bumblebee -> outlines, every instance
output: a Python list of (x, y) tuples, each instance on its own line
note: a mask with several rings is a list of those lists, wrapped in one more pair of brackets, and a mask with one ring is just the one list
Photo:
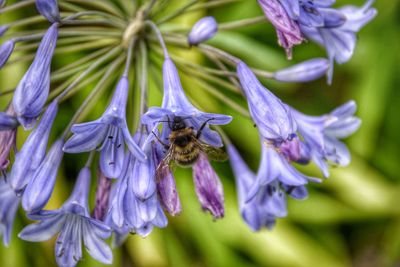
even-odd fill
[(160, 173), (167, 167), (169, 168), (174, 164), (175, 164), (181, 167), (190, 167), (198, 160), (200, 153), (204, 153), (211, 159), (215, 161), (224, 161), (228, 159), (227, 155), (223, 150), (204, 143), (199, 140), (203, 129), (212, 118), (204, 122), (197, 131), (192, 127), (188, 127), (184, 121), (186, 119), (176, 115), (171, 122), (168, 118), (168, 125), (171, 130), (171, 132), (168, 138), (170, 144), (165, 144), (153, 131), (153, 133), (161, 144), (162, 144), (167, 151), (165, 156), (159, 164), (157, 168), (157, 177), (160, 177)]

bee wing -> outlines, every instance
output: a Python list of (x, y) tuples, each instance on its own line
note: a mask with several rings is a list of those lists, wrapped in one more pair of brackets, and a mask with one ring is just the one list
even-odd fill
[(222, 162), (227, 160), (228, 158), (228, 157), (227, 153), (223, 150), (219, 148), (215, 147), (212, 146), (199, 141), (197, 141), (197, 144), (203, 152), (205, 152), (210, 159), (215, 161)]
[(175, 164), (174, 163), (172, 155), (173, 155), (173, 146), (171, 146), (164, 158), (161, 161), (158, 165), (156, 169), (156, 181), (159, 182), (162, 178), (166, 176), (166, 172), (171, 171)]

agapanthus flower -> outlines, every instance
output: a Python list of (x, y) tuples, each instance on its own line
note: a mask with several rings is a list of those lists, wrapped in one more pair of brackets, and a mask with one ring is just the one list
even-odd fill
[[(291, 18), (290, 17), (282, 4), (280, 0), (257, 0), (262, 9), (265, 15), (268, 19), (274, 26), (277, 32), (278, 40), (279, 45), (283, 47), (286, 51), (287, 56), (290, 60), (292, 57), (292, 47), (302, 43), (303, 39), (298, 23)], [(293, 0), (289, 2), (294, 2)]]
[(47, 240), (59, 232), (56, 242), (55, 253), (57, 264), (61, 266), (71, 267), (75, 266), (82, 257), (82, 239), (86, 249), (91, 256), (97, 260), (105, 264), (111, 264), (112, 260), (112, 252), (108, 245), (102, 240), (111, 236), (111, 229), (102, 222), (90, 217), (88, 207), (88, 196), (90, 185), (90, 168), (84, 167), (80, 172), (73, 191), (69, 198), (60, 209), (48, 211), (44, 210), (34, 214), (29, 215), (30, 219), (41, 221), (38, 223), (29, 225), (20, 232), (19, 237), (22, 239), (33, 242), (38, 242)]
[(99, 168), (98, 172), (97, 191), (96, 189), (95, 207), (93, 211), (93, 216), (94, 218), (102, 221), (104, 220), (107, 213), (108, 207), (110, 200), (110, 196), (112, 188), (112, 179), (108, 178), (102, 173), (100, 169)]
[(200, 152), (199, 158), (193, 166), (193, 178), (195, 186), (195, 190), (199, 201), (201, 205), (203, 210), (208, 211), (211, 213), (214, 219), (222, 218), (224, 215), (224, 196), (223, 187), (221, 182), (218, 176), (212, 167), (208, 159), (206, 154)]
[(16, 151), (16, 143), (17, 127), (18, 123), (15, 117), (15, 113), (11, 104), (7, 108), (6, 112), (1, 112), (0, 115), (0, 172), (6, 170), (9, 164), (9, 157), (11, 149), (14, 148)]
[(200, 43), (204, 42), (210, 39), (217, 33), (218, 29), (218, 24), (215, 19), (215, 18), (211, 16), (207, 16), (202, 18), (194, 24), (188, 36), (188, 41), (190, 45), (196, 45)]
[[(161, 108), (157, 107), (151, 107), (142, 117), (142, 124), (151, 125), (157, 124), (161, 121), (173, 120), (173, 117), (178, 116), (185, 118), (185, 122), (188, 127), (192, 127), (195, 129), (199, 129), (204, 122), (208, 121), (208, 124), (215, 125), (223, 125), (229, 123), (233, 117), (225, 115), (210, 113), (206, 113), (199, 110), (192, 105), (187, 98), (183, 90), (177, 70), (174, 64), (170, 58), (166, 58), (163, 67), (164, 93), (163, 100)], [(200, 138), (204, 142), (212, 146), (221, 147), (223, 144), (220, 136), (217, 132), (210, 129), (208, 125), (206, 125)], [(163, 132), (163, 136), (168, 137), (170, 129), (164, 126)]]
[(13, 105), (19, 121), (26, 130), (32, 128), (35, 123), (36, 119), (42, 111), (42, 109), (47, 99), (50, 88), (50, 71), (52, 58), (56, 45), (58, 34), (58, 24), (55, 23), (48, 29), (39, 46), (34, 60), (29, 68), (19, 83), (15, 90), (13, 100)]
[[(254, 231), (258, 231), (263, 227), (270, 229), (275, 225), (276, 218), (286, 217), (287, 213), (286, 194), (289, 194), (292, 198), (299, 199), (304, 199), (308, 196), (307, 189), (303, 186), (290, 186), (285, 184), (281, 181), (275, 179), (265, 185), (261, 186), (256, 195), (249, 199), (249, 192), (257, 179), (256, 175), (249, 168), (233, 145), (228, 145), (227, 149), (230, 157), (231, 166), (234, 173), (236, 183), (238, 198), (240, 212), (247, 225)], [(260, 167), (261, 168), (265, 167), (261, 160)], [(272, 168), (270, 172), (274, 172)]]
[(42, 162), (45, 156), (48, 140), (52, 125), (56, 116), (58, 108), (58, 104), (57, 101), (53, 101), (48, 107), (42, 116), (38, 124), (28, 137), (22, 147), (15, 156), (15, 160), (12, 167), (9, 179), (10, 185), (17, 193), (21, 194), (33, 177), (34, 172), (36, 171)]
[(60, 17), (57, 0), (36, 0), (35, 2), (37, 10), (38, 10), (41, 15), (43, 15), (50, 23), (60, 22)]
[(133, 155), (140, 160), (144, 160), (145, 156), (133, 139), (128, 129), (126, 118), (126, 107), (129, 85), (128, 78), (124, 75), (120, 80), (117, 86), (111, 102), (101, 117), (95, 121), (73, 125), (71, 130), (74, 134), (65, 144), (63, 150), (68, 153), (78, 153), (90, 151), (97, 149), (100, 150), (100, 167), (102, 172), (109, 178), (116, 178), (121, 175), (125, 154), (125, 143)]
[[(4, 42), (0, 47), (0, 69), (5, 65), (14, 49), (15, 43), (13, 40), (11, 40)], [(4, 27), (3, 31), (7, 30)]]
[(290, 111), (286, 105), (278, 98), (262, 85), (248, 66), (243, 61), (237, 64), (237, 72), (242, 88), (247, 99), (250, 113), (260, 133), (265, 139), (272, 140), (275, 142), (282, 142), (286, 140), (291, 139), (297, 128), (296, 124)]
[(317, 58), (308, 60), (284, 69), (279, 70), (274, 73), (274, 78), (279, 81), (288, 82), (306, 82), (315, 80), (326, 74), (329, 68), (329, 61), (324, 58)]
[(62, 159), (63, 155), (62, 149), (64, 142), (62, 139), (58, 139), (52, 146), (41, 163), (37, 168), (32, 176), (31, 180), (28, 183), (22, 196), (22, 207), (27, 211), (31, 212), (35, 212), (41, 210), (47, 203), (50, 198), (53, 191), (56, 180), (58, 169)]
[(375, 0), (369, 0), (360, 8), (353, 6), (346, 6), (338, 9), (346, 18), (345, 22), (341, 25), (337, 27), (325, 27), (315, 28), (304, 25), (301, 26), (302, 31), (306, 37), (323, 46), (327, 51), (331, 64), (330, 72), (328, 76), (329, 81), (331, 82), (333, 70), (333, 60), (340, 64), (347, 62), (353, 55), (357, 39), (356, 34), (361, 28), (375, 17), (377, 13), (376, 9), (371, 7), (374, 1)]
[(156, 169), (152, 146), (145, 144), (148, 134), (142, 133), (138, 133), (134, 136), (140, 143), (142, 148), (146, 154), (147, 160), (143, 162), (136, 159), (129, 153), (125, 160), (123, 171), (119, 178), (111, 200), (110, 211), (112, 223), (112, 227), (120, 230), (127, 229), (131, 232), (136, 233), (144, 237), (150, 234), (154, 226), (161, 228), (167, 226), (167, 220), (158, 199), (156, 188), (156, 180), (155, 173)]
[(345, 144), (339, 141), (339, 139), (348, 137), (356, 131), (361, 126), (361, 120), (354, 116), (357, 107), (354, 101), (350, 101), (337, 108), (330, 113), (322, 116), (308, 116), (292, 108), (292, 112), (297, 123), (299, 132), (301, 136), (304, 140), (304, 144), (307, 148), (309, 155), (307, 156), (316, 163), (323, 173), (325, 177), (329, 177), (328, 167), (327, 162), (341, 166), (347, 166), (350, 162), (350, 153)]
[(20, 200), (7, 182), (6, 178), (0, 173), (0, 236), (3, 236), (3, 242), (5, 246), (9, 246), (8, 245), (10, 241), (13, 224), (20, 201)]

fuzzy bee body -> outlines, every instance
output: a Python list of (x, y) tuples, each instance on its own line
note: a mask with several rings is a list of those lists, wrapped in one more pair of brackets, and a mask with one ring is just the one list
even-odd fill
[(168, 138), (170, 144), (168, 145), (159, 140), (167, 150), (165, 156), (157, 168), (157, 177), (161, 178), (163, 169), (167, 167), (169, 168), (172, 163), (185, 168), (190, 167), (198, 160), (200, 153), (204, 153), (211, 159), (217, 161), (225, 161), (227, 158), (227, 154), (222, 150), (204, 143), (198, 140), (202, 130), (206, 124), (206, 122), (196, 131), (191, 127), (187, 127), (183, 118), (176, 116), (171, 123), (171, 125), (169, 120), (168, 122), (171, 132)]

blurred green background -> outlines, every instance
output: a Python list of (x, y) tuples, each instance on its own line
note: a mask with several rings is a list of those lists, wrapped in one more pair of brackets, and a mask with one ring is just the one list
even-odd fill
[[(319, 185), (309, 185), (310, 197), (304, 201), (289, 200), (289, 217), (278, 220), (276, 227), (271, 231), (251, 232), (241, 219), (238, 211), (234, 180), (228, 163), (214, 165), (223, 181), (225, 193), (226, 217), (214, 223), (211, 216), (202, 212), (195, 196), (190, 170), (176, 170), (176, 180), (184, 212), (178, 217), (170, 218), (167, 229), (156, 229), (148, 238), (131, 235), (122, 247), (114, 250), (114, 266), (239, 266), (348, 267), (385, 267), (400, 266), (400, 112), (400, 40), (399, 1), (381, 0), (374, 5), (378, 10), (378, 16), (360, 32), (357, 48), (351, 61), (344, 65), (336, 65), (333, 86), (327, 86), (324, 79), (305, 84), (286, 84), (264, 80), (264, 84), (285, 101), (305, 113), (316, 115), (327, 113), (337, 106), (351, 99), (357, 100), (358, 108), (357, 114), (362, 120), (362, 126), (358, 132), (346, 141), (352, 152), (352, 164), (345, 168), (331, 168), (331, 177)], [(325, 55), (323, 50), (311, 42), (295, 48), (292, 62), (287, 61), (283, 50), (276, 43), (276, 34), (269, 23), (244, 27), (238, 30), (221, 32), (209, 43), (230, 52), (246, 61), (249, 65), (267, 70), (274, 70), (310, 58)], [(256, 170), (259, 159), (259, 145), (257, 132), (251, 121), (229, 108), (190, 72), (182, 72), (183, 85), (188, 94), (198, 106), (207, 111), (228, 113), (236, 117), (231, 124), (224, 128), (251, 167)], [(30, 243), (19, 240), (16, 234), (29, 222), (20, 210), (15, 223), (10, 248), (5, 248), (0, 244), (0, 266), (55, 266), (53, 241), (40, 243)], [(219, 22), (225, 22), (262, 15), (255, 1), (245, 0), (222, 7), (190, 13), (171, 22), (168, 26), (181, 25), (190, 26), (199, 18), (207, 14), (214, 15)], [(68, 196), (76, 175), (86, 155), (75, 156), (65, 155), (49, 208), (58, 208)], [(61, 107), (52, 135), (53, 140), (60, 134), (93, 85), (92, 83)], [(24, 61), (0, 70), (0, 93), (15, 86), (30, 62)], [(150, 100), (152, 105), (159, 105), (161, 97), (159, 60), (153, 60), (151, 66), (156, 71), (150, 71)], [(84, 120), (96, 119), (107, 104), (113, 85), (107, 91)], [(169, 46), (174, 55), (202, 64), (213, 65), (194, 51), (187, 53)], [(73, 60), (80, 58), (85, 52), (76, 51), (65, 57), (56, 55), (52, 65), (56, 69)], [(244, 100), (236, 94), (215, 85), (222, 97), (230, 98), (237, 106), (246, 107)], [(33, 12), (25, 10), (0, 16), (1, 24)], [(83, 261), (77, 266), (102, 266), (85, 253)], [(164, 13), (183, 5), (185, 1), (171, 1)], [(321, 176), (314, 165), (301, 170), (308, 174)], [(362, 5), (363, 1), (354, 0), (350, 1), (337, 1), (336, 7), (347, 4)], [(0, 96), (0, 108), (4, 109), (11, 96)], [(19, 147), (27, 135), (20, 132), (18, 141)], [(159, 58), (158, 54), (151, 52), (151, 59)]]

